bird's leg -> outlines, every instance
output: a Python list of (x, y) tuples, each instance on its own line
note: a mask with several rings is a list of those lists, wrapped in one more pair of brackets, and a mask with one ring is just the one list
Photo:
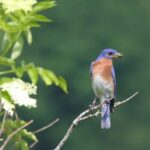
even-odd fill
[(93, 101), (91, 106), (94, 107), (96, 103), (98, 100), (98, 98), (96, 96), (95, 99)]
[(91, 114), (93, 110), (98, 99), (96, 96), (92, 103), (93, 104), (89, 105), (89, 108)]

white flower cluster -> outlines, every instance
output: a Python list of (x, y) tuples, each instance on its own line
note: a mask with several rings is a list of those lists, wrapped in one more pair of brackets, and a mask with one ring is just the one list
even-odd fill
[(19, 10), (23, 10), (24, 12), (28, 12), (32, 10), (32, 6), (36, 3), (37, 3), (37, 0), (0, 0), (0, 4), (1, 3), (3, 8), (4, 8), (6, 13), (9, 13), (14, 12)]
[(29, 108), (38, 106), (36, 104), (36, 99), (30, 97), (30, 95), (35, 95), (37, 90), (37, 87), (35, 85), (28, 83), (25, 82), (20, 79), (14, 78), (12, 82), (5, 83), (1, 85), (0, 86), (1, 90), (3, 91), (7, 91), (10, 96), (13, 103), (10, 103), (7, 99), (3, 98), (2, 97), (1, 102), (3, 109), (4, 109), (11, 115), (13, 114), (13, 110), (15, 107), (15, 105), (28, 107)]

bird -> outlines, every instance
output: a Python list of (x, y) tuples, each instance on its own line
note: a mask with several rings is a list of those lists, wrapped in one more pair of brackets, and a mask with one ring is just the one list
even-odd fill
[(103, 50), (102, 51), (96, 59), (96, 60), (91, 63), (90, 70), (92, 84), (93, 90), (95, 94), (96, 98), (100, 100), (101, 110), (101, 128), (104, 129), (108, 129), (111, 127), (110, 112), (114, 112), (114, 103), (116, 96), (116, 78), (115, 71), (113, 65), (113, 60), (115, 59), (123, 56), (121, 53), (114, 49), (108, 48), (107, 48)]

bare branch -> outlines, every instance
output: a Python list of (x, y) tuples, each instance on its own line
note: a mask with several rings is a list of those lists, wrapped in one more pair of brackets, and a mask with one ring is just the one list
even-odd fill
[(31, 149), (39, 142), (37, 141), (35, 142), (33, 142), (29, 147), (29, 149)]
[(59, 121), (58, 117), (57, 119), (52, 122), (49, 124), (41, 128), (36, 130), (37, 131), (32, 132), (35, 134), (39, 133), (51, 127)]
[[(45, 126), (41, 128), (36, 130), (37, 131), (33, 131), (34, 135), (35, 134), (42, 132), (47, 129), (51, 127), (56, 124), (59, 120), (59, 118), (56, 119), (52, 122)], [(37, 141), (35, 142), (34, 142), (28, 147), (31, 149), (39, 142)]]
[(28, 122), (24, 125), (20, 127), (10, 134), (6, 139), (2, 145), (1, 144), (0, 150), (3, 150), (8, 143), (14, 135), (24, 128), (28, 126), (32, 123), (33, 123), (33, 120), (32, 120)]
[(136, 92), (132, 95), (126, 99), (120, 102), (116, 102), (115, 105), (115, 107), (119, 107), (118, 106), (125, 103), (129, 101), (137, 95), (140, 93), (138, 91)]
[(7, 111), (5, 111), (2, 122), (0, 130), (0, 137), (1, 137), (4, 131), (3, 132), (4, 126), (4, 125), (7, 115)]
[[(60, 150), (63, 146), (67, 140), (70, 136), (73, 131), (73, 130), (79, 123), (83, 121), (91, 118), (96, 117), (101, 114), (100, 109), (99, 109), (102, 105), (103, 104), (99, 104), (97, 105), (92, 107), (92, 111), (91, 109), (88, 109), (84, 111), (75, 118), (72, 123), (68, 129), (66, 133), (62, 139), (56, 147), (56, 148), (53, 149), (55, 150)], [(127, 102), (135, 97), (139, 92), (137, 92), (135, 93), (131, 96), (124, 100), (120, 102), (120, 101), (115, 103), (115, 107), (117, 107)], [(92, 104), (95, 103), (95, 98), (93, 102)]]

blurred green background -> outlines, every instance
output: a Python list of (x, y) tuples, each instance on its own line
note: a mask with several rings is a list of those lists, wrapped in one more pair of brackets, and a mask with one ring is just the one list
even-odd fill
[(89, 120), (82, 123), (76, 128), (67, 142), (64, 146), (63, 150), (145, 150), (149, 150), (150, 146), (150, 104), (149, 100), (150, 96), (149, 88), (150, 82), (150, 68), (149, 70), (150, 56), (150, 1), (146, 0), (73, 0), (57, 0), (57, 6), (49, 11), (45, 14), (54, 20), (51, 24), (42, 24), (42, 28), (33, 30), (33, 34), (34, 40), (32, 46), (26, 46), (22, 56), (27, 62), (35, 62), (36, 65), (51, 69), (56, 73), (65, 77), (69, 85), (69, 94), (67, 95), (55, 86), (45, 87), (42, 81), (39, 85), (37, 100), (38, 98), (38, 108), (27, 112), (24, 110), (23, 115), (24, 119), (34, 118), (34, 123), (33, 128), (39, 128), (47, 124), (57, 118), (60, 118), (60, 122), (51, 128), (37, 135), (40, 141), (34, 149), (37, 150), (44, 150), (53, 149), (61, 139), (74, 118), (81, 112), (86, 109), (93, 99), (94, 95), (92, 90), (89, 72), (90, 63), (97, 57), (102, 49), (107, 48), (113, 48), (123, 53), (124, 55), (123, 59), (117, 60), (115, 63), (117, 78), (117, 97), (121, 100), (128, 97), (136, 91), (140, 91), (140, 93), (134, 100), (127, 103), (118, 108), (112, 116), (112, 128), (109, 130), (102, 130), (100, 127), (100, 117)]

